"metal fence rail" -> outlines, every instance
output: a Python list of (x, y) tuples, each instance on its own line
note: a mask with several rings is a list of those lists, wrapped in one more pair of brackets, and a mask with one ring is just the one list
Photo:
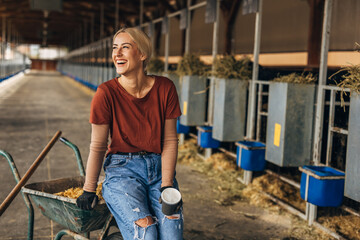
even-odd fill
[(1, 43), (0, 44), (0, 82), (22, 71), (23, 71), (27, 68), (27, 64), (29, 64), (29, 59), (25, 56), (17, 51), (9, 44), (5, 42)]
[[(343, 127), (336, 124), (336, 118), (349, 119), (344, 115), (348, 114), (349, 106), (349, 102), (347, 99), (344, 104), (347, 112), (342, 113), (337, 109), (341, 107), (341, 101), (339, 101), (339, 95), (341, 91), (349, 93), (350, 89), (343, 89), (336, 86), (327, 85), (327, 54), (329, 42), (329, 33), (331, 16), (332, 0), (326, 0), (324, 15), (324, 20), (321, 64), (320, 69), (319, 84), (317, 85), (316, 114), (314, 121), (314, 127), (312, 135), (314, 142), (312, 153), (312, 164), (328, 166), (343, 171), (345, 169), (332, 160), (334, 151), (338, 151), (339, 146), (334, 143), (334, 138), (339, 135), (347, 137), (348, 133), (347, 124), (346, 122)], [(63, 72), (86, 83), (95, 88), (102, 82), (115, 77), (116, 73), (112, 65), (112, 61), (110, 55), (112, 38), (106, 38), (75, 50), (70, 53), (67, 57), (60, 62), (59, 69)], [(255, 60), (253, 75), (249, 90), (248, 103), (247, 139), (266, 143), (266, 133), (268, 113), (269, 91), (269, 81), (258, 80), (257, 58), (260, 50), (261, 22), (261, 10), (257, 15), (256, 31), (254, 53)], [(316, 206), (307, 203), (306, 212), (298, 215), (308, 220), (310, 224), (323, 227), (320, 223), (316, 222), (317, 214)], [(169, 38), (170, 30), (165, 34), (165, 72), (168, 68), (169, 44)], [(213, 100), (210, 93), (208, 109), (208, 125), (212, 123)], [(186, 30), (185, 52), (189, 52), (190, 40), (190, 23)], [(298, 188), (300, 185), (293, 180), (277, 174), (279, 179)], [(146, 27), (153, 28), (155, 23), (160, 22), (165, 18), (159, 18), (147, 23), (141, 24), (141, 27)], [(213, 56), (217, 54), (216, 25), (214, 23), (213, 50)], [(251, 182), (252, 172), (245, 170), (243, 182), (247, 184)], [(350, 213), (359, 216), (358, 212), (350, 207), (344, 205), (340, 208)], [(190, 11), (206, 5), (206, 1), (192, 6), (188, 5), (188, 11)], [(166, 15), (169, 18), (180, 15), (180, 11)], [(225, 152), (233, 156), (236, 155), (223, 148), (218, 149)], [(342, 237), (334, 233), (333, 236), (339, 239)], [(276, 174), (269, 170), (265, 171), (270, 174)], [(205, 156), (209, 156), (209, 152), (205, 152)], [(211, 83), (210, 92), (212, 91), (213, 86)], [(292, 208), (289, 205), (285, 208)], [(280, 203), (283, 205), (287, 203)]]

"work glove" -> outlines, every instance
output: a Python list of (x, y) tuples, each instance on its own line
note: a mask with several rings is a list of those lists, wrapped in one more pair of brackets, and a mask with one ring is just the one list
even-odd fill
[(92, 210), (96, 205), (98, 201), (98, 197), (95, 192), (88, 192), (84, 190), (82, 195), (77, 198), (76, 203), (78, 207), (84, 210)]
[(165, 189), (169, 188), (173, 188), (173, 186), (163, 186), (165, 187), (161, 187), (161, 190), (160, 188), (161, 194)]

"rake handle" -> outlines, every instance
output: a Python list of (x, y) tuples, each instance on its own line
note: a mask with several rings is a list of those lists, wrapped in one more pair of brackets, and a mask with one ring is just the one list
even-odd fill
[(3, 202), (0, 207), (0, 216), (2, 215), (17, 195), (25, 184), (35, 171), (47, 154), (61, 135), (61, 131), (57, 131), (53, 137), (45, 147), (34, 162), (33, 163), (25, 174), (9, 194)]

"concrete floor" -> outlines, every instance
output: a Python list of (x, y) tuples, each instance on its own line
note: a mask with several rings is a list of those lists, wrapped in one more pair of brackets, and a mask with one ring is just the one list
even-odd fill
[[(55, 72), (36, 72), (32, 71), (15, 79), (4, 81), (0, 86), (0, 149), (7, 151), (11, 154), (17, 166), (21, 176), (23, 175), (52, 137), (58, 130), (62, 130), (62, 135), (77, 145), (85, 163), (88, 155), (90, 139), (90, 124), (88, 123), (90, 104), (93, 95), (92, 91), (74, 81)], [(249, 219), (235, 212), (244, 212), (255, 213), (260, 216), (266, 216), (264, 210), (239, 202), (229, 210), (220, 206), (215, 206), (211, 199), (212, 189), (209, 189), (208, 179), (199, 173), (192, 171), (191, 167), (179, 164), (177, 170), (178, 180), (184, 195), (190, 196), (194, 191), (205, 193), (202, 199), (184, 200), (185, 216), (185, 239), (268, 239), (272, 238), (279, 239), (286, 237), (286, 233), (291, 224), (289, 218), (268, 215), (267, 221), (264, 217), (259, 220)], [(38, 182), (57, 178), (79, 176), (79, 171), (72, 150), (58, 141), (28, 182)], [(26, 239), (28, 218), (26, 208), (20, 193), (0, 219), (0, 240), (11, 239)], [(62, 227), (43, 216), (37, 208), (35, 208), (35, 220), (34, 239), (53, 239), (54, 236)], [(2, 202), (15, 185), (15, 182), (6, 159), (0, 158), (0, 202)]]
[[(62, 131), (62, 136), (76, 144), (82, 154), (83, 160), (87, 159), (90, 140), (89, 108), (92, 97), (92, 92), (76, 87), (77, 83), (70, 79), (62, 76), (56, 72), (36, 72), (32, 71), (17, 79), (8, 81), (16, 82), (13, 86), (1, 86), (2, 92), (0, 96), (0, 149), (4, 150), (11, 154), (22, 177), (27, 170), (58, 129)], [(39, 182), (50, 179), (78, 176), (79, 172), (74, 154), (71, 149), (58, 141), (29, 180), (29, 182)], [(27, 235), (27, 211), (20, 193), (0, 219), (0, 239), (24, 239)], [(36, 239), (49, 239), (60, 227), (41, 215), (39, 211), (35, 208), (35, 224), (34, 235)], [(16, 184), (6, 160), (2, 158), (0, 162), (1, 175), (0, 185), (1, 191), (0, 198), (2, 202)], [(4, 91), (5, 87), (9, 90)]]

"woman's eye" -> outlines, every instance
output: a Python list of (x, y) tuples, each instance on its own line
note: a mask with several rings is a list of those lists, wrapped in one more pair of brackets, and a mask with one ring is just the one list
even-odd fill
[(130, 48), (127, 46), (123, 46), (123, 48)]

